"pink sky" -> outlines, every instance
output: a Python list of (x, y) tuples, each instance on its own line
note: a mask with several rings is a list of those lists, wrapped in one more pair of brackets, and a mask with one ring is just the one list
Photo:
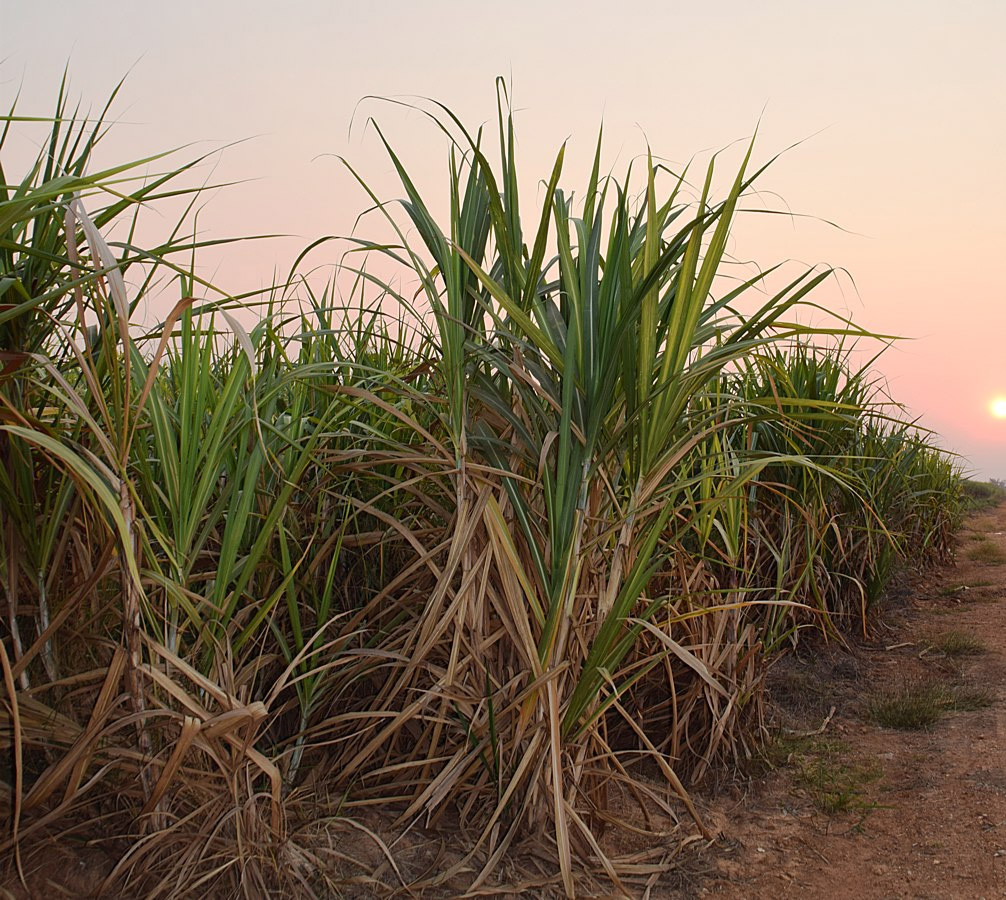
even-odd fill
[[(421, 119), (372, 104), (362, 106), (351, 134), (348, 127), (362, 96), (418, 94), (442, 99), (471, 124), (494, 116), (494, 75), (513, 79), (526, 198), (530, 199), (562, 140), (570, 137), (566, 183), (583, 181), (599, 123), (604, 118), (607, 163), (619, 171), (646, 147), (677, 162), (748, 136), (761, 115), (760, 159), (808, 136), (810, 140), (784, 157), (762, 181), (794, 210), (837, 222), (851, 234), (812, 220), (753, 217), (737, 232), (736, 253), (766, 264), (785, 258), (846, 268), (852, 274), (820, 294), (818, 301), (850, 311), (864, 328), (914, 337), (884, 355), (879, 366), (894, 394), (984, 476), (1006, 477), (1006, 421), (990, 417), (989, 402), (1006, 394), (1006, 296), (999, 277), (1006, 189), (1001, 156), (1006, 142), (1006, 76), (1000, 48), (1006, 36), (1006, 4), (997, 0), (823, 3), (728, 0), (714, 4), (554, 2), (400, 2), (347, 4), (291, 0), (280, 10), (275, 2), (187, 2), (71, 5), (17, 4), (5, 13), (0, 46), (0, 100), (5, 106), (21, 86), (20, 112), (48, 113), (67, 59), (74, 93), (95, 108), (130, 68), (105, 154), (116, 161), (194, 142), (200, 150), (251, 137), (223, 153), (212, 176), (217, 180), (254, 179), (216, 194), (200, 218), (208, 236), (279, 232), (297, 235), (204, 258), (208, 273), (231, 292), (262, 286), (316, 235), (349, 233), (366, 200), (331, 154), (343, 154), (388, 197), (399, 196), (387, 161), (362, 123), (375, 113), (388, 128), (426, 194), (444, 195), (445, 145)], [(28, 134), (14, 151), (32, 152)], [(5, 159), (9, 178), (21, 174)]]

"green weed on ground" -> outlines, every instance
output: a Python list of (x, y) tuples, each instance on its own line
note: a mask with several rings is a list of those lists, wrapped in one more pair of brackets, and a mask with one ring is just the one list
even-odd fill
[(865, 787), (877, 781), (883, 774), (881, 767), (853, 758), (851, 746), (841, 741), (814, 736), (780, 734), (764, 748), (764, 763), (771, 769), (793, 767), (795, 784), (812, 800), (817, 809), (830, 816), (853, 812), (867, 814), (879, 806), (865, 797)]
[(994, 565), (1006, 563), (1006, 553), (996, 542), (983, 537), (966, 551), (967, 558), (972, 561), (990, 565)]
[(975, 710), (989, 706), (995, 698), (990, 690), (976, 686), (951, 684), (937, 679), (927, 679), (904, 683), (891, 689), (879, 691), (870, 698), (866, 707), (866, 719), (882, 727), (903, 730), (924, 730), (933, 726), (948, 712)]
[(950, 630), (934, 636), (927, 641), (930, 649), (938, 651), (948, 657), (954, 658), (979, 654), (985, 652), (987, 648), (983, 642), (975, 636), (959, 630)]

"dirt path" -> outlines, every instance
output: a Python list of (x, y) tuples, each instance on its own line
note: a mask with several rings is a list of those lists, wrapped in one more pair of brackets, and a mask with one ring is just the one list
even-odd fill
[[(773, 675), (773, 696), (791, 729), (769, 751), (767, 773), (707, 804), (708, 814), (727, 837), (717, 846), (697, 853), (680, 896), (718, 896), (736, 898), (822, 897), (879, 898), (1006, 898), (1006, 504), (989, 512), (972, 516), (960, 537), (957, 566), (916, 584), (898, 600), (878, 636), (848, 652), (819, 652), (810, 660), (789, 659)], [(911, 731), (876, 724), (929, 713), (939, 717), (929, 728)]]

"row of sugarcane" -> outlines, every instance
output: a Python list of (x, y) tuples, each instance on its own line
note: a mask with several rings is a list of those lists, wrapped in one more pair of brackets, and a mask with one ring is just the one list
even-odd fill
[[(539, 874), (570, 896), (597, 878), (630, 894), (660, 867), (607, 849), (605, 830), (630, 818), (659, 847), (674, 828), (709, 835), (686, 786), (751, 754), (759, 739), (764, 665), (810, 632), (825, 640), (863, 629), (897, 566), (946, 562), (961, 513), (959, 469), (891, 405), (844, 346), (867, 335), (840, 317), (813, 328), (800, 315), (831, 270), (734, 272), (726, 249), (741, 202), (765, 167), (752, 170), (749, 148), (720, 199), (714, 198), (715, 159), (695, 186), (648, 156), (620, 178), (602, 174), (600, 141), (582, 198), (565, 191), (561, 149), (530, 213), (520, 204), (513, 121), (500, 95), (497, 135), (472, 134), (443, 106), (430, 113), (449, 139), (449, 216), (441, 226), (389, 143), (405, 199), (388, 205), (368, 188), (375, 240), (355, 239), (328, 286), (297, 275), (263, 299), (215, 295), (194, 262), (204, 243), (180, 226), (154, 250), (133, 241), (139, 208), (186, 193), (175, 185), (189, 166), (136, 180), (137, 164), (89, 172), (102, 125), (75, 121), (62, 98), (37, 164), (22, 179), (0, 181), (0, 544), (5, 792), (13, 826), (2, 847), (19, 851), (99, 814), (126, 848), (106, 885), (156, 896), (306, 894), (340, 890), (346, 862), (309, 826), (332, 815), (361, 827), (376, 810), (387, 834), (440, 825), (464, 834), (463, 851), (433, 874), (408, 875), (386, 843), (386, 874), (355, 875), (375, 889), (484, 889), (532, 843), (548, 861)], [(159, 325), (140, 328), (137, 309), (170, 288), (179, 299)]]

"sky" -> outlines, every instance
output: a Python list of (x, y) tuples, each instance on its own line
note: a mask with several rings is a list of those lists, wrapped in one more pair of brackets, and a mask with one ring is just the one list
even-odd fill
[[(893, 396), (979, 476), (1006, 478), (1006, 419), (991, 415), (991, 403), (1006, 396), (1006, 294), (1001, 277), (1006, 201), (1006, 73), (1000, 49), (1006, 36), (1006, 4), (1002, 0), (794, 2), (727, 0), (711, 3), (648, 2), (423, 0), (352, 3), (289, 0), (284, 4), (227, 0), (165, 4), (6, 0), (0, 39), (0, 104), (6, 107), (20, 90), (19, 112), (44, 115), (51, 110), (64, 67), (69, 66), (71, 95), (96, 110), (125, 75), (101, 161), (109, 164), (179, 147), (179, 160), (219, 149), (195, 177), (234, 184), (212, 193), (198, 219), (202, 237), (281, 233), (285, 237), (229, 246), (201, 257), (202, 272), (232, 293), (266, 286), (316, 236), (351, 234), (368, 199), (338, 157), (345, 157), (386, 199), (402, 195), (367, 118), (379, 120), (423, 191), (446, 199), (446, 144), (422, 116), (366, 97), (424, 96), (440, 99), (474, 127), (495, 117), (495, 76), (503, 76), (513, 91), (524, 195), (530, 198), (566, 139), (568, 181), (585, 184), (599, 125), (603, 120), (605, 161), (618, 172), (647, 149), (677, 164), (746, 139), (758, 128), (755, 158), (764, 160), (800, 141), (763, 176), (761, 202), (801, 217), (750, 216), (738, 227), (731, 250), (740, 259), (832, 265), (842, 272), (817, 298), (872, 332), (906, 336), (876, 363)], [(9, 146), (13, 157), (34, 155), (38, 135), (25, 128)], [(318, 266), (336, 262), (340, 251), (331, 243), (310, 256)], [(155, 218), (144, 227), (166, 231), (172, 222)]]

